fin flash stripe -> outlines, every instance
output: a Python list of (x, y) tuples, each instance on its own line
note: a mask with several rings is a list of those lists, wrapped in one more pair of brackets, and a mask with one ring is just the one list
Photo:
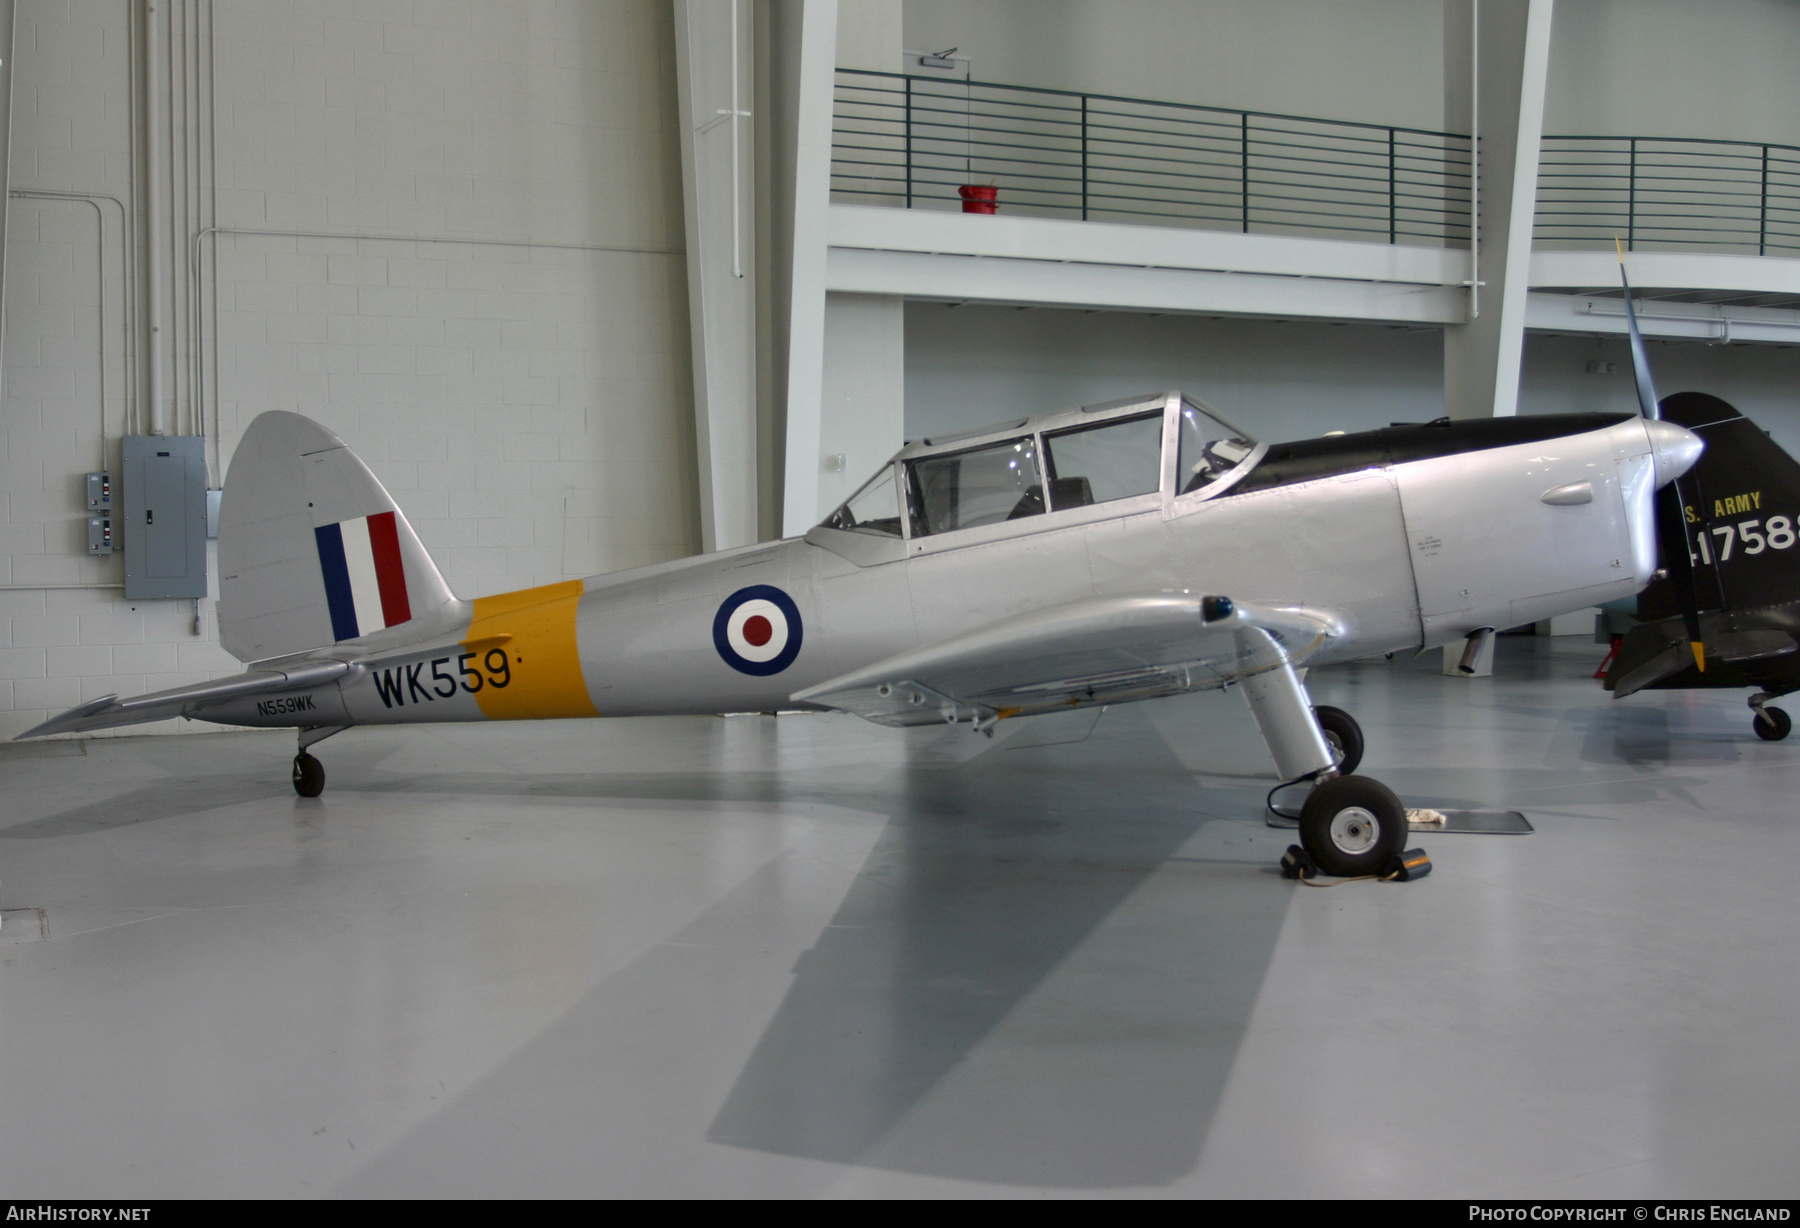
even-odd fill
[(315, 539), (335, 641), (348, 640), (411, 620), (410, 599), (399, 544), (395, 511), (315, 527)]

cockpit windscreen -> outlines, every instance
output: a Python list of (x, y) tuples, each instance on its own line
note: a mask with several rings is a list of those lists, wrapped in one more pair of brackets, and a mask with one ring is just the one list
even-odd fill
[(826, 527), (894, 537), (901, 536), (900, 506), (893, 465), (885, 466), (854, 495), (829, 516), (824, 523)]
[(1234, 470), (1257, 446), (1256, 441), (1233, 426), (1222, 422), (1190, 401), (1184, 400), (1179, 409), (1177, 494), (1187, 494), (1202, 490)]

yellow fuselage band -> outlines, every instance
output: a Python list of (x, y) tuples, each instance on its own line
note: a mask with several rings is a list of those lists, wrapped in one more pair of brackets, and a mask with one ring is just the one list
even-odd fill
[(581, 581), (570, 581), (475, 599), (473, 619), (464, 646), (506, 636), (504, 651), (511, 676), (504, 686), (493, 686), (493, 677), (475, 695), (481, 711), (490, 719), (540, 719), (598, 716), (585, 684), (579, 654), (575, 613), (584, 588)]

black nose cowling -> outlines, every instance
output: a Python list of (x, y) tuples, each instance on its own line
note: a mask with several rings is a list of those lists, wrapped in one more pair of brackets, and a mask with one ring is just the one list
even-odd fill
[(1203, 621), (1209, 623), (1228, 618), (1234, 613), (1235, 606), (1229, 597), (1209, 595), (1202, 597), (1201, 610)]

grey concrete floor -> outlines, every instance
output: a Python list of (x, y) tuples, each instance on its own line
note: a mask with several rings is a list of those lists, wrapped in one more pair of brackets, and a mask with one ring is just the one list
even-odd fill
[(1800, 1142), (1795, 856), (1800, 850), (1800, 745), (1757, 742), (1740, 692), (1646, 694), (1615, 703), (1587, 679), (1598, 650), (1573, 639), (1503, 639), (1495, 680), (1442, 679), (1433, 657), (1315, 671), (1314, 697), (1355, 711), (1369, 735), (1365, 768), (1414, 804), (1513, 806), (1537, 824), (1532, 836), (1421, 835), (1437, 869), (1418, 883), (1302, 889), (1273, 868), (1290, 835), (1262, 823), (1268, 764), (1237, 696), (1200, 696), (1113, 709), (1090, 730), (1060, 717), (987, 741), (960, 730), (897, 733), (838, 716), (659, 719), (351, 731), (320, 746), (331, 780), (322, 799), (296, 800), (287, 783), (292, 734), (143, 737), (0, 747), (0, 904), (44, 913), (8, 912), (0, 936), (0, 1185), (11, 1197), (305, 1195), (1306, 1195), (1794, 1197)]

